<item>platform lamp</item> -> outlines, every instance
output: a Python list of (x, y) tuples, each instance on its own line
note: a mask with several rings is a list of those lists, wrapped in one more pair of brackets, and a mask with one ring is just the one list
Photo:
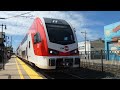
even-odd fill
[(6, 27), (4, 29), (7, 29), (6, 25), (3, 24), (1, 25), (0, 26), (2, 26), (2, 44), (3, 48), (2, 46), (3, 52), (3, 69), (5, 69), (4, 66), (5, 65), (4, 58), (4, 52), (5, 50), (4, 45), (5, 39), (4, 41), (5, 37), (5, 33), (4, 35), (3, 32), (3, 27)]
[[(5, 37), (6, 36), (3, 37), (4, 33), (3, 35), (3, 26), (5, 26), (4, 30), (5, 29), (7, 29), (6, 25), (3, 25), (4, 24), (0, 25), (1, 27), (2, 25), (2, 36), (4, 39)], [(3, 39), (3, 41), (2, 44), (4, 41)]]

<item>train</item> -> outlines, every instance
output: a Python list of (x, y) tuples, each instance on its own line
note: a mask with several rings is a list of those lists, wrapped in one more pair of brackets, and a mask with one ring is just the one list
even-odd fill
[(18, 47), (16, 51), (16, 56), (31, 63), (37, 67), (41, 69), (49, 69), (49, 70), (61, 68), (79, 68), (80, 66), (80, 58), (78, 48), (78, 43), (77, 38), (75, 32), (75, 30), (72, 25), (65, 20), (61, 19), (44, 17), (40, 18), (41, 17), (36, 17), (33, 22), (29, 29), (24, 38)]

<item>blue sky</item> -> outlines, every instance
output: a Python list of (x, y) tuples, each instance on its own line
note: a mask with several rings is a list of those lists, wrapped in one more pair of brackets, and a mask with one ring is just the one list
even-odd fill
[[(24, 37), (25, 35), (32, 23), (36, 16), (37, 17), (48, 17), (64, 19), (69, 22), (75, 27), (76, 31), (76, 33), (78, 41), (82, 41), (84, 40), (84, 36), (80, 33), (83, 31), (86, 31), (87, 33), (87, 39), (90, 40), (95, 40), (99, 38), (103, 38), (104, 40), (104, 26), (110, 24), (120, 21), (120, 11), (33, 11), (29, 14), (27, 14), (20, 16), (19, 15), (23, 13), (30, 12), (28, 11), (0, 11), (0, 17), (8, 18), (3, 20), (1, 18), (0, 20), (0, 24), (2, 24), (2, 23), (7, 25), (7, 30), (4, 30), (7, 36), (12, 36), (13, 41), (12, 44), (15, 51), (16, 49)], [(10, 39), (7, 40), (10, 41)], [(12, 17), (15, 16), (17, 17)], [(16, 16), (17, 15), (19, 16)]]

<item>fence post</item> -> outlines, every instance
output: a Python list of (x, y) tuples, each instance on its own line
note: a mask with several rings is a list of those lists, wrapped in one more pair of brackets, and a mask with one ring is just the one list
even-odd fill
[(102, 73), (103, 71), (103, 50), (101, 50), (101, 63)]

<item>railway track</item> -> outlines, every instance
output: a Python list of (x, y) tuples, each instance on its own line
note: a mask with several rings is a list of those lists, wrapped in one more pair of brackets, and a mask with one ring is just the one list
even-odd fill
[(69, 73), (65, 71), (51, 71), (47, 72), (49, 71), (44, 71), (40, 70), (40, 74), (41, 73), (49, 79), (85, 79), (83, 78), (78, 76), (71, 73)]

